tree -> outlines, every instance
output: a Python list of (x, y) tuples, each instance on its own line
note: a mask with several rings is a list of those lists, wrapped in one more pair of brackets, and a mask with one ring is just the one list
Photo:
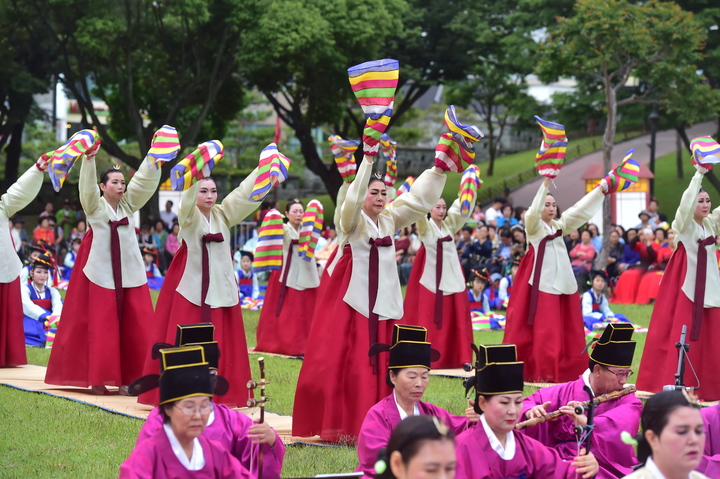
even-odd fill
[[(618, 107), (632, 103), (665, 103), (670, 96), (681, 92), (677, 84), (696, 86), (701, 84), (702, 77), (696, 73), (699, 51), (705, 38), (704, 32), (693, 19), (692, 14), (683, 11), (677, 4), (655, 0), (639, 5), (631, 4), (624, 0), (579, 0), (575, 7), (575, 16), (561, 19), (542, 48), (542, 55), (537, 71), (541, 78), (551, 81), (561, 75), (575, 76), (601, 86), (605, 99), (606, 122), (603, 140), (603, 161), (606, 172), (610, 169), (616, 129)], [(599, 261), (601, 268), (606, 263), (611, 219), (609, 203), (605, 201), (603, 219), (604, 247)], [(621, 99), (617, 98), (631, 75), (642, 79), (648, 87)]]

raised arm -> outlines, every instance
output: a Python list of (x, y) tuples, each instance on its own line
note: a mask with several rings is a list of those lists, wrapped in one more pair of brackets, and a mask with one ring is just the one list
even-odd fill
[(154, 171), (148, 166), (148, 161), (144, 160), (133, 177), (128, 183), (125, 198), (129, 207), (134, 212), (140, 210), (150, 199), (158, 188), (161, 174), (161, 167)]
[(344, 203), (346, 197), (351, 183), (344, 182), (338, 191), (336, 200), (336, 204), (334, 212), (333, 222), (336, 229), (340, 223), (341, 211), (342, 204)]
[(338, 224), (336, 224), (336, 228), (344, 234), (348, 234), (359, 220), (362, 209), (362, 205), (367, 194), (367, 186), (372, 173), (373, 161), (373, 157), (364, 156), (364, 160), (358, 168), (355, 180), (350, 184), (345, 198), (341, 206), (341, 211)]
[(563, 230), (563, 235), (567, 234), (571, 231), (577, 229), (591, 219), (601, 207), (605, 197), (600, 187), (594, 189), (589, 193), (584, 196), (574, 205), (562, 213), (562, 217), (557, 220), (558, 226)]
[(196, 207), (198, 191), (202, 182), (198, 181), (193, 185), (182, 193), (178, 211), (178, 223), (181, 228), (184, 228), (193, 223), (193, 222), (200, 213)]
[(36, 197), (40, 190), (43, 180), (43, 172), (34, 164), (12, 185), (8, 189), (4, 195), (0, 198), (0, 207), (4, 209), (8, 219), (16, 213), (25, 207)]
[(446, 176), (439, 167), (434, 167), (427, 170), (420, 175), (408, 192), (403, 194), (390, 204), (386, 209), (393, 218), (396, 230), (401, 229), (418, 221), (430, 211), (437, 202), (441, 195), (446, 181)]
[[(456, 233), (463, 227), (470, 215), (465, 216), (461, 214), (461, 209), (460, 198), (457, 198), (452, 204), (448, 210), (445, 220), (444, 219), (446, 225), (451, 232)], [(474, 200), (469, 211), (472, 211), (474, 208)]]
[(100, 191), (97, 182), (96, 160), (94, 156), (91, 157), (83, 156), (81, 160), (80, 174), (78, 183), (79, 197), (81, 204), (86, 215), (92, 215), (101, 207)]
[(541, 215), (544, 208), (545, 202), (549, 189), (550, 178), (545, 178), (533, 200), (525, 215), (525, 221), (526, 233), (529, 235), (536, 235), (542, 230), (542, 222)]
[[(694, 174), (688, 187), (683, 194), (672, 225), (672, 229), (677, 233), (687, 233), (693, 226), (694, 221), (693, 214), (697, 204), (697, 199), (701, 186), (703, 176), (699, 171)], [(713, 215), (716, 214), (714, 210)]]
[(226, 225), (230, 227), (237, 224), (258, 208), (261, 203), (250, 200), (251, 193), (256, 180), (258, 176), (258, 169), (256, 168), (236, 188), (223, 199), (222, 203), (217, 206), (221, 211), (225, 218)]

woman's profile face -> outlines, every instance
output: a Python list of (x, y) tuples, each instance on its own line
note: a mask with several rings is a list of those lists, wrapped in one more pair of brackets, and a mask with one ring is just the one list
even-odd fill
[(369, 186), (367, 192), (362, 208), (365, 213), (372, 218), (377, 218), (384, 208), (387, 200), (387, 188), (383, 181), (373, 181)]
[(391, 467), (393, 475), (398, 479), (452, 479), (455, 477), (456, 463), (455, 444), (451, 439), (444, 438), (437, 440), (426, 440), (413, 457), (405, 465), (402, 461), (399, 451), (392, 452), (394, 457), (391, 457)]
[(705, 442), (704, 423), (700, 411), (693, 407), (679, 407), (672, 411), (668, 417), (668, 422), (659, 435), (655, 435), (653, 431), (649, 430), (644, 433), (651, 447), (653, 460), (667, 476), (677, 477), (686, 476), (700, 464)]

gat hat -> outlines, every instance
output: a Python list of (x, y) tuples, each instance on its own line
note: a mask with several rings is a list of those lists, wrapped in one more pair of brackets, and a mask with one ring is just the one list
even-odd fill
[(594, 345), (589, 357), (594, 361), (604, 366), (627, 368), (631, 367), (636, 344), (631, 338), (635, 327), (629, 323), (610, 323), (601, 336)]
[(638, 215), (638, 217), (639, 217), (643, 215), (649, 216), (647, 217), (650, 218), (652, 217), (652, 214), (647, 210), (643, 209)]
[(42, 254), (33, 260), (32, 267), (33, 269), (38, 268), (43, 268), (54, 269), (54, 265), (52, 257), (48, 252), (43, 252)]
[(394, 324), (392, 339), (392, 345), (381, 343), (373, 344), (370, 349), (369, 356), (375, 355), (381, 352), (390, 351), (388, 369), (396, 369), (419, 367), (430, 369), (430, 363), (437, 361), (440, 357), (440, 353), (431, 347), (431, 343), (427, 342), (427, 329), (420, 326)]
[(218, 364), (220, 355), (217, 341), (214, 340), (214, 334), (215, 326), (211, 323), (199, 323), (195, 324), (177, 325), (177, 329), (175, 343), (176, 347), (193, 345), (203, 347), (206, 361), (211, 369), (218, 369)]
[[(481, 345), (477, 348), (473, 343), (472, 347), (476, 354), (476, 362), (474, 368), (477, 374), (465, 383), (466, 390), (474, 387), (477, 395), (492, 395), (522, 393), (524, 388), (523, 373), (524, 362), (517, 360), (516, 346), (511, 344)], [(466, 365), (465, 369), (470, 371), (474, 367), (470, 365)]]

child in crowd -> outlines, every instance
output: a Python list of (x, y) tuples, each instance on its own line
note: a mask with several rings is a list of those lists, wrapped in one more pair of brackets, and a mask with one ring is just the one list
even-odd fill
[(72, 273), (79, 248), (82, 240), (78, 236), (71, 241), (71, 249), (66, 253), (63, 265), (64, 265), (62, 278), (66, 281), (69, 281)]
[(591, 289), (585, 292), (582, 296), (582, 311), (585, 327), (589, 330), (603, 329), (607, 326), (609, 318), (614, 318), (623, 322), (630, 322), (623, 314), (615, 314), (609, 307), (608, 300), (605, 294), (607, 283), (606, 276), (603, 271), (592, 271), (591, 276)]
[(254, 256), (251, 252), (245, 251), (240, 251), (241, 257), (240, 263), (241, 267), (236, 271), (241, 299), (248, 297), (252, 299), (259, 299), (259, 289), (257, 277), (253, 274), (253, 264)]
[(470, 287), (468, 290), (468, 296), (470, 303), (470, 307), (471, 311), (477, 311), (486, 314), (490, 312), (489, 297), (487, 289), (487, 286), (492, 283), (489, 274), (485, 268), (479, 271), (475, 270), (471, 270), (470, 279)]
[(31, 283), (22, 285), (21, 289), (24, 318), (25, 345), (45, 347), (49, 329), (54, 335), (62, 308), (62, 302), (59, 292), (55, 288), (48, 286), (49, 271), (52, 267), (52, 260), (49, 253), (45, 252), (34, 260), (31, 266), (30, 273)]
[(160, 290), (164, 281), (164, 278), (161, 271), (156, 262), (157, 258), (157, 253), (152, 249), (145, 247), (141, 248), (141, 252), (148, 282), (149, 289)]
[(514, 257), (510, 267), (510, 274), (502, 278), (499, 283), (497, 299), (498, 297), (498, 303), (497, 307), (504, 309), (506, 309), (509, 300), (513, 282), (519, 266), (522, 256)]

